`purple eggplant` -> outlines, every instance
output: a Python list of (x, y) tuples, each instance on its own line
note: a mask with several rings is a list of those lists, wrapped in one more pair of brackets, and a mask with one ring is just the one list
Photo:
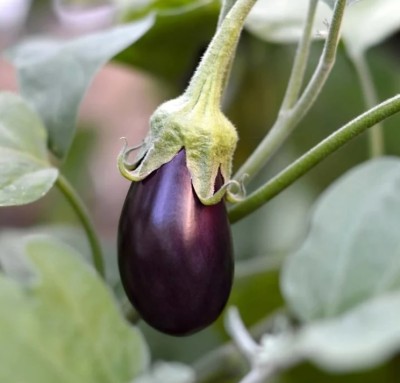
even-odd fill
[[(205, 206), (199, 200), (193, 189), (189, 172), (186, 163), (185, 151), (181, 150), (170, 162), (162, 166), (142, 181), (132, 183), (127, 195), (121, 214), (118, 234), (118, 260), (122, 283), (129, 299), (142, 317), (149, 325), (162, 332), (177, 336), (188, 335), (198, 331), (211, 324), (221, 313), (228, 299), (232, 285), (234, 265), (231, 234), (225, 206), (223, 201), (211, 206)], [(219, 174), (215, 188), (221, 187), (223, 180)]]

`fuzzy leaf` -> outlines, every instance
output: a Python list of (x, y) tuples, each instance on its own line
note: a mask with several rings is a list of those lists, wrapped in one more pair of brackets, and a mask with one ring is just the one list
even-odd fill
[(146, 35), (136, 43), (133, 49), (128, 49), (117, 56), (116, 60), (135, 68), (140, 68), (167, 82), (175, 89), (176, 93), (180, 93), (186, 88), (188, 81), (208, 43), (214, 34), (221, 0), (115, 0), (117, 4), (120, 18), (124, 21), (136, 20), (139, 16), (153, 12), (157, 15), (154, 25)]
[(195, 371), (188, 366), (178, 363), (173, 363), (157, 362), (152, 369), (145, 374), (136, 379), (131, 383), (194, 383), (196, 379), (195, 378)]
[(367, 301), (363, 304), (336, 318), (310, 324), (300, 331), (297, 347), (301, 354), (314, 362), (324, 369), (340, 372), (371, 368), (387, 360), (400, 350), (400, 291)]
[[(20, 238), (18, 242), (2, 237), (0, 261), (5, 274), (0, 274), (0, 381), (7, 382), (51, 383), (55, 382), (72, 383), (80, 382), (91, 383), (128, 383), (148, 365), (148, 352), (141, 335), (135, 328), (131, 328), (122, 318), (111, 295), (94, 271), (80, 259), (73, 249), (53, 239), (37, 236)], [(20, 263), (25, 263), (25, 271), (29, 269), (33, 277), (21, 281), (21, 273), (15, 273), (17, 261), (11, 268), (9, 258), (19, 256)]]
[(398, 235), (400, 228), (400, 194), (398, 190), (400, 183), (400, 159), (388, 157), (367, 162), (353, 169), (332, 185), (320, 198), (313, 213), (309, 235), (298, 251), (290, 256), (284, 266), (282, 280), (283, 292), (292, 311), (303, 321), (334, 317), (372, 298), (388, 292), (400, 289), (400, 248)]
[(0, 206), (20, 205), (32, 202), (40, 198), (50, 190), (58, 176), (58, 170), (50, 165), (47, 154), (46, 145), (47, 133), (39, 118), (23, 100), (15, 94), (7, 93), (0, 93)]
[(268, 333), (262, 337), (260, 350), (256, 357), (255, 365), (262, 371), (269, 369), (272, 360), (277, 366), (281, 365), (289, 367), (302, 361), (307, 360), (318, 365), (321, 369), (337, 373), (343, 373), (361, 370), (369, 370), (390, 359), (400, 350), (400, 330), (398, 324), (400, 320), (400, 291), (396, 291), (373, 298), (335, 317), (310, 322), (294, 331), (288, 331), (275, 335)]
[[(346, 9), (342, 29), (342, 37), (350, 54), (359, 55), (371, 47), (380, 43), (400, 29), (400, 2), (396, 0), (348, 0), (350, 6)], [(290, 0), (259, 0), (250, 13), (245, 27), (252, 33), (263, 40), (281, 43), (297, 42), (301, 36), (309, 0), (298, 0), (294, 3)], [(335, 0), (326, 0), (318, 5), (314, 26), (314, 38), (321, 37), (326, 34), (327, 30), (324, 20), (330, 21), (332, 15), (332, 11), (329, 6), (333, 7)]]
[(342, 32), (344, 41), (347, 49), (351, 55), (359, 55), (374, 46), (382, 42), (400, 29), (400, 1), (396, 0), (362, 0), (347, 9)]
[[(259, 38), (269, 42), (286, 43), (297, 42), (301, 37), (307, 11), (309, 0), (296, 0), (295, 2), (291, 0), (258, 0), (250, 13), (246, 22), (246, 29)], [(329, 20), (332, 13), (328, 6), (319, 1), (313, 32), (314, 37), (322, 37), (320, 32), (328, 30), (324, 24), (325, 19)]]
[(105, 64), (114, 56), (142, 37), (151, 28), (155, 18), (151, 15), (142, 20), (108, 30), (85, 36), (69, 41), (60, 41), (48, 39), (38, 39), (25, 42), (9, 51), (7, 55), (17, 68), (22, 96), (29, 101), (42, 117), (49, 134), (49, 146), (52, 152), (61, 159), (66, 156), (74, 135), (76, 119), (80, 103), (95, 74)]

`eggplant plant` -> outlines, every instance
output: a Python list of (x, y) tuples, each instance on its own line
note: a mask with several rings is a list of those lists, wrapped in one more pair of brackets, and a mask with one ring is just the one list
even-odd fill
[[(0, 234), (0, 381), (13, 383), (92, 382), (100, 383), (325, 382), (395, 382), (399, 381), (398, 357), (400, 350), (400, 259), (398, 231), (400, 226), (400, 137), (398, 132), (400, 104), (398, 58), (386, 58), (392, 46), (373, 48), (400, 29), (400, 3), (396, 0), (207, 0), (134, 2), (114, 1), (115, 27), (71, 39), (39, 38), (22, 42), (4, 51), (4, 57), (16, 67), (20, 94), (0, 91), (0, 207), (5, 208), (34, 203), (56, 188), (79, 220), (83, 231), (49, 225), (25, 229), (4, 229)], [(119, 225), (113, 228), (115, 242), (111, 247), (99, 233), (89, 208), (65, 174), (77, 137), (76, 121), (83, 96), (99, 69), (111, 60), (150, 72), (165, 85), (172, 98), (157, 107), (149, 120), (148, 132), (143, 141), (128, 145), (132, 134), (129, 130), (115, 162), (121, 175), (131, 183), (125, 199), (120, 201)]]

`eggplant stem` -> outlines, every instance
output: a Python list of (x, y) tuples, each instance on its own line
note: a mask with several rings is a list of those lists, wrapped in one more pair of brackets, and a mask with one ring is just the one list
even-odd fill
[(60, 173), (56, 182), (56, 185), (68, 202), (81, 222), (91, 248), (93, 264), (95, 268), (102, 278), (105, 278), (105, 273), (103, 257), (101, 245), (93, 223), (87, 210), (86, 206), (74, 188), (66, 178)]

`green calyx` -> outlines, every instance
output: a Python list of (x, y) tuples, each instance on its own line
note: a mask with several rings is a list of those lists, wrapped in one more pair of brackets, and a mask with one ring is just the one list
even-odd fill
[[(137, 164), (127, 164), (127, 157), (131, 150), (125, 147), (119, 157), (119, 167), (122, 174), (132, 181), (140, 181), (162, 165), (168, 162), (184, 147), (186, 153), (187, 166), (191, 176), (194, 189), (201, 202), (207, 205), (219, 202), (230, 184), (231, 166), (233, 153), (235, 149), (237, 140), (237, 134), (235, 129), (229, 121), (218, 109), (210, 108), (200, 98), (193, 108), (191, 98), (183, 96), (163, 104), (156, 110), (151, 119), (151, 129), (137, 158)], [(219, 170), (226, 184), (220, 189), (214, 193), (214, 185)]]
[[(129, 148), (125, 145), (118, 158), (118, 166), (121, 173), (124, 177), (132, 181), (141, 181), (164, 164), (169, 162), (181, 149), (185, 149), (187, 166), (192, 178), (192, 183), (197, 196), (203, 204), (208, 205), (218, 203), (225, 195), (230, 202), (235, 202), (239, 199), (231, 190), (233, 186), (243, 192), (241, 185), (237, 181), (231, 180), (232, 161), (238, 138), (236, 130), (230, 121), (225, 117), (220, 108), (221, 98), (230, 66), (245, 18), (256, 0), (238, 0), (227, 15), (210, 44), (187, 89), (182, 96), (164, 103), (155, 111), (150, 121), (150, 131), (143, 144), (139, 147)], [(214, 190), (215, 181), (219, 171), (224, 179), (224, 185), (218, 190)], [(140, 149), (133, 164), (128, 162), (128, 156), (134, 149)]]

